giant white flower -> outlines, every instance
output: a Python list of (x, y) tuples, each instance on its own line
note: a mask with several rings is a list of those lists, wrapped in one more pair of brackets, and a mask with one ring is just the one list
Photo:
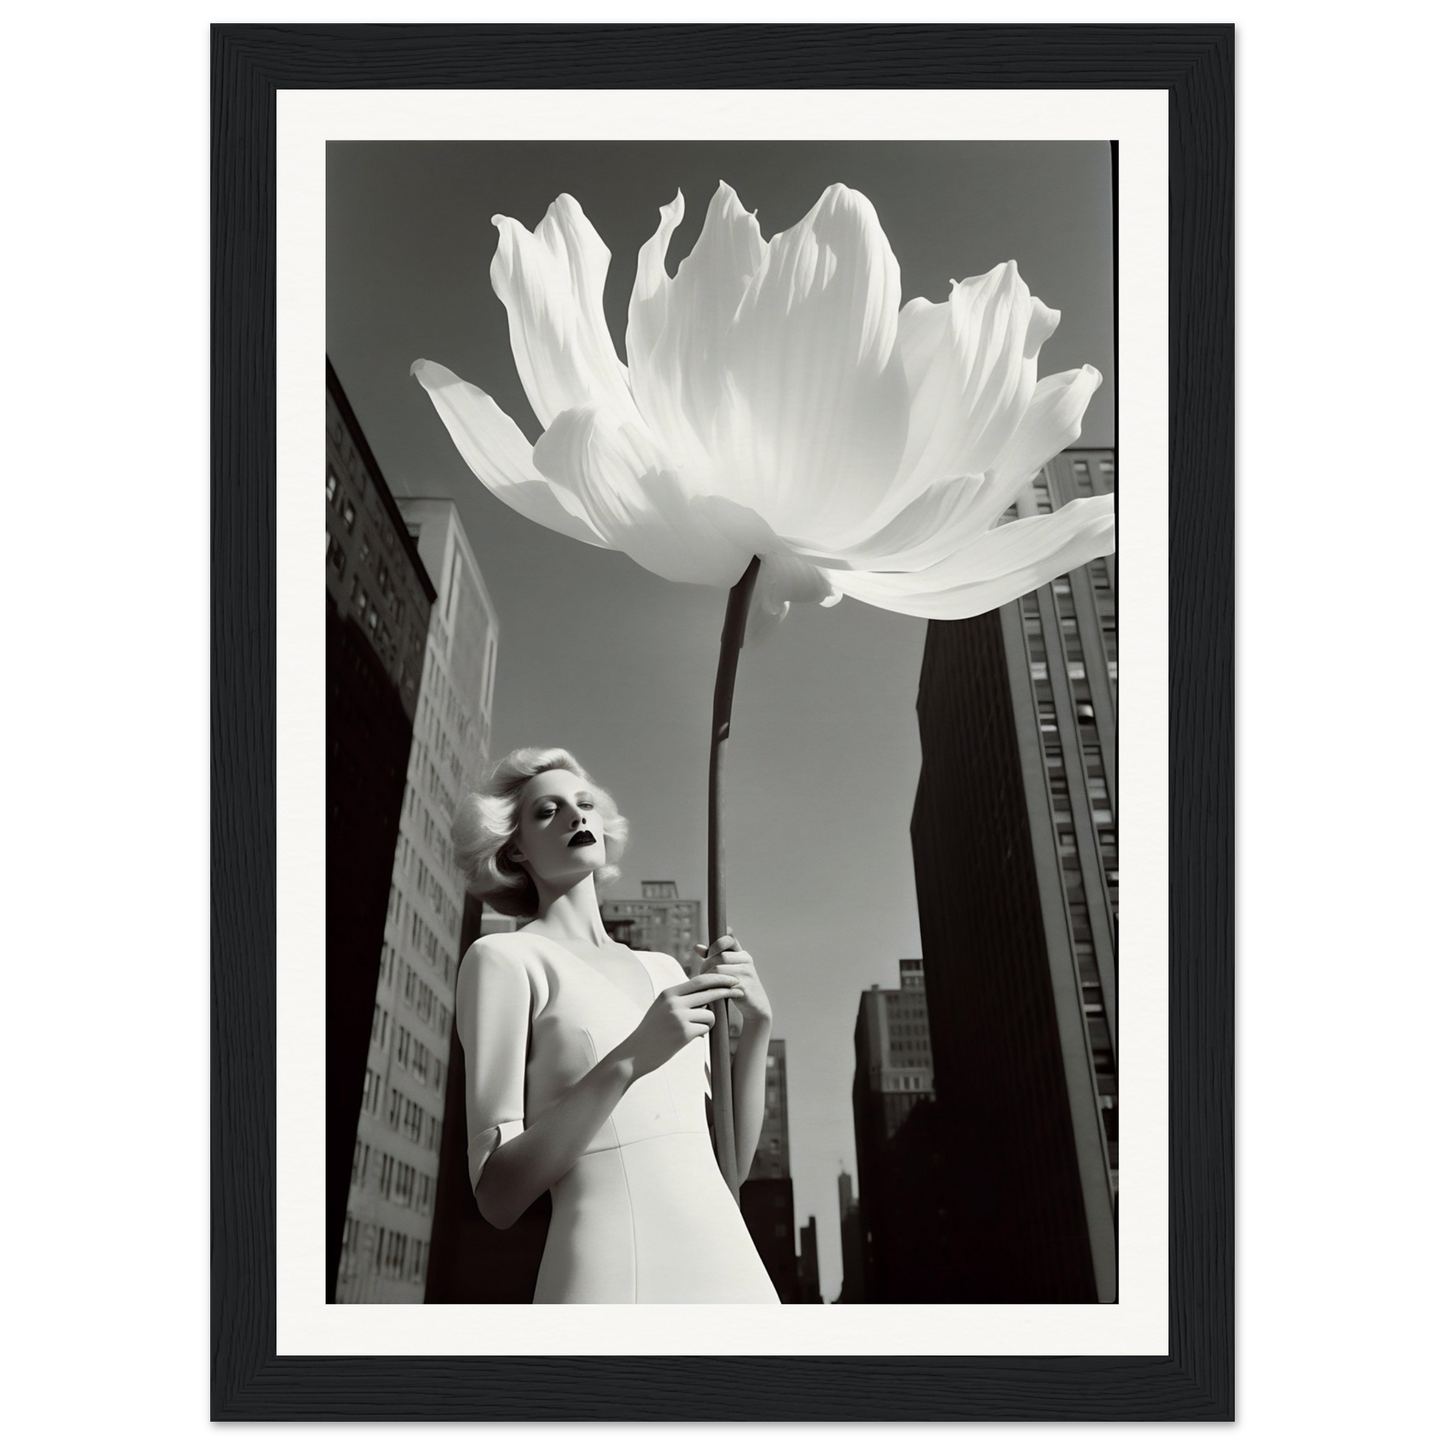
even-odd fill
[[(900, 268), (867, 198), (832, 185), (802, 221), (768, 241), (725, 183), (714, 196), (696, 248), (669, 278), (664, 256), (684, 208), (680, 193), (639, 255), (626, 334), (627, 366), (618, 360), (601, 302), (610, 253), (573, 198), (560, 196), (534, 233), (503, 216), (491, 280), (508, 313), (515, 365), (543, 432), (535, 448), (487, 394), (431, 361), (413, 367), (471, 469), (495, 495), (528, 518), (585, 543), (617, 549), (666, 579), (730, 587), (714, 694), (709, 789), (708, 933), (714, 941), (727, 929), (720, 813), (722, 772), (745, 609), (752, 598), (751, 627), (783, 617), (791, 601), (833, 602), (845, 594), (891, 610), (930, 618), (961, 618), (990, 610), (1113, 548), (1112, 497), (1080, 499), (1049, 515), (999, 521), (1045, 462), (1074, 440), (1100, 375), (1091, 366), (1037, 380), (1037, 357), (1060, 317), (1029, 294), (1012, 261), (954, 286), (947, 302), (912, 301), (900, 311)], [(717, 1002), (710, 1044), (719, 1166), (737, 1198), (725, 1002)]]
[(664, 255), (684, 211), (682, 194), (662, 209), (659, 229), (639, 252), (622, 364), (604, 322), (602, 292), (611, 254), (572, 196), (560, 195), (534, 233), (501, 216), (491, 280), (508, 313), (514, 362), (543, 432), (535, 448), (487, 394), (431, 360), (413, 366), (467, 463), (487, 488), (522, 515), (584, 543), (616, 549), (668, 580), (732, 587), (758, 555), (753, 623), (781, 618), (791, 601), (835, 602), (844, 594), (890, 610), (930, 618), (959, 618), (986, 612), (1114, 548), (1113, 497), (1082, 498), (1049, 515), (999, 522), (1043, 464), (1075, 440), (1100, 374), (1091, 366), (1037, 379), (1038, 354), (1060, 317), (1029, 292), (1012, 261), (954, 285), (947, 302), (914, 299), (900, 309), (900, 270), (871, 203), (859, 192), (832, 185), (798, 224), (767, 241), (728, 185), (719, 185), (695, 249), (669, 278)]

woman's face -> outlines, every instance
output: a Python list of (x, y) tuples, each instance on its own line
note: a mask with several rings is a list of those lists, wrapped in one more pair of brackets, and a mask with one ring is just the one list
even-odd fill
[(595, 789), (569, 770), (559, 769), (542, 773), (530, 779), (521, 793), (517, 832), (510, 847), (514, 857), (526, 863), (534, 879), (565, 887), (606, 865), (604, 834)]

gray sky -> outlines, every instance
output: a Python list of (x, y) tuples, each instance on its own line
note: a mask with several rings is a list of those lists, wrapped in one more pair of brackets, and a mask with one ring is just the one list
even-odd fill
[[(491, 497), (463, 464), (409, 365), (425, 356), (489, 392), (533, 441), (540, 433), (512, 364), (505, 313), (488, 280), (498, 212), (534, 227), (560, 192), (575, 196), (613, 253), (604, 305), (620, 354), (637, 250), (656, 228), (659, 208), (682, 188), (688, 209), (669, 250), (669, 270), (692, 248), (718, 180), (729, 182), (768, 237), (800, 220), (828, 184), (842, 181), (870, 197), (901, 266), (903, 298), (946, 299), (949, 283), (1014, 258), (1028, 287), (1063, 316), (1041, 356), (1041, 375), (1093, 363), (1105, 377), (1085, 418), (1082, 446), (1114, 445), (1111, 170), (1107, 143), (331, 143), (327, 182), (327, 350), (394, 493), (455, 498), (500, 619), (493, 754), (524, 745), (565, 745), (613, 792), (632, 823), (632, 841), (614, 897), (636, 896), (640, 878), (675, 878), (684, 897), (704, 896), (708, 723), (725, 592), (662, 581), (621, 554), (579, 544), (525, 520)], [(853, 1027), (862, 990), (898, 984), (897, 959), (920, 953), (909, 830), (919, 759), (914, 703), (926, 624), (846, 599), (831, 610), (796, 606), (774, 636), (742, 652), (726, 781), (729, 923), (756, 960), (788, 1048), (791, 1151), (798, 1225), (817, 1215), (823, 1296), (832, 1298), (842, 1279), (835, 1178), (841, 1161), (856, 1180), (851, 1105)]]

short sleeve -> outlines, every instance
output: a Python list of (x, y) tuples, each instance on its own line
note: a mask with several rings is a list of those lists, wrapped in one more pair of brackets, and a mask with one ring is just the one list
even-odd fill
[(466, 1102), (469, 1178), (474, 1192), (487, 1158), (498, 1146), (522, 1132), (525, 1113), (525, 1073), (532, 1000), (531, 983), (523, 963), (489, 940), (480, 940), (467, 954), (459, 971), (456, 998), (456, 1025), (465, 1056)]

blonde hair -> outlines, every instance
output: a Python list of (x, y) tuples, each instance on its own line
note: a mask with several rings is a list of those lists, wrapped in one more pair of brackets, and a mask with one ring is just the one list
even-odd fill
[(535, 884), (523, 865), (505, 856), (518, 830), (520, 796), (529, 780), (547, 771), (562, 769), (572, 772), (594, 789), (597, 815), (603, 830), (607, 864), (594, 875), (599, 884), (614, 882), (621, 871), (616, 865), (626, 845), (629, 825), (608, 793), (599, 786), (568, 751), (558, 748), (518, 748), (490, 767), (477, 790), (463, 797), (452, 822), (451, 835), (454, 857), (466, 880), (467, 890), (502, 914), (515, 917), (533, 917), (540, 904)]

